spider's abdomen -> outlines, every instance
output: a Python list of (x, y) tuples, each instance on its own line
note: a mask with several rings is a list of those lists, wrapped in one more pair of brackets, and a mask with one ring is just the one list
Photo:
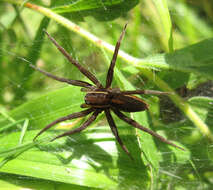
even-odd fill
[(85, 102), (86, 104), (96, 108), (105, 108), (110, 106), (110, 96), (108, 92), (102, 91), (93, 91), (95, 92), (90, 92), (86, 94), (85, 98)]
[(118, 94), (119, 95), (115, 95), (111, 100), (111, 106), (112, 106), (119, 110), (126, 112), (136, 112), (143, 111), (147, 109), (148, 109), (148, 104), (146, 103), (141, 99), (135, 96), (130, 95), (126, 95)]

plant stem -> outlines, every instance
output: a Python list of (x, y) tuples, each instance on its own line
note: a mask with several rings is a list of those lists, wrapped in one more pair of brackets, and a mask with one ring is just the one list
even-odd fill
[(208, 127), (194, 111), (189, 104), (185, 101), (178, 95), (174, 92), (172, 88), (169, 87), (167, 83), (166, 83), (162, 80), (156, 75), (153, 78), (153, 72), (149, 70), (145, 69), (141, 69), (143, 73), (148, 79), (153, 81), (159, 88), (167, 92), (171, 92), (173, 94), (169, 95), (170, 98), (179, 108), (194, 124), (201, 132), (202, 134), (206, 135), (209, 139), (213, 141), (213, 136)]

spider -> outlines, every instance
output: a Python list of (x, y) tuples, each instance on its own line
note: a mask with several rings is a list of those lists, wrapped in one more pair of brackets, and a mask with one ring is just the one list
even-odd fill
[(74, 60), (63, 47), (60, 46), (52, 36), (46, 31), (44, 31), (49, 39), (68, 60), (72, 64), (77, 67), (79, 71), (89, 79), (94, 85), (84, 81), (77, 80), (73, 80), (59, 77), (52, 74), (30, 64), (31, 67), (36, 70), (49, 77), (58, 81), (67, 83), (71, 85), (82, 87), (82, 91), (86, 92), (85, 99), (84, 97), (85, 103), (81, 104), (81, 108), (88, 108), (84, 110), (76, 113), (75, 113), (59, 118), (46, 126), (35, 136), (33, 140), (34, 140), (44, 132), (56, 124), (66, 120), (69, 120), (77, 118), (84, 117), (90, 114), (90, 117), (79, 127), (63, 133), (57, 136), (50, 141), (54, 141), (56, 139), (76, 133), (80, 132), (88, 127), (92, 122), (96, 120), (97, 116), (102, 112), (104, 112), (112, 132), (118, 142), (125, 153), (131, 158), (132, 158), (131, 154), (122, 141), (120, 137), (115, 123), (111, 114), (111, 111), (115, 113), (120, 119), (131, 125), (135, 128), (139, 129), (157, 138), (161, 141), (179, 149), (183, 150), (184, 149), (167, 140), (155, 132), (141, 125), (134, 120), (122, 113), (123, 112), (136, 112), (143, 111), (148, 109), (148, 104), (141, 99), (132, 95), (136, 94), (140, 95), (143, 94), (147, 94), (164, 95), (169, 93), (151, 90), (144, 90), (122, 91), (118, 88), (111, 88), (113, 77), (114, 69), (120, 45), (126, 30), (127, 24), (126, 24), (116, 44), (112, 59), (107, 73), (106, 82), (105, 86), (101, 84), (97, 78), (90, 72), (79, 64), (78, 61)]

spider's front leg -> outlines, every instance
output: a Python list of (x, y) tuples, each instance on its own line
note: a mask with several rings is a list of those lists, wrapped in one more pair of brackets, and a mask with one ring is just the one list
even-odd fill
[(106, 81), (106, 85), (105, 88), (109, 88), (111, 85), (113, 78), (113, 76), (115, 64), (117, 57), (120, 46), (122, 40), (126, 30), (127, 24), (125, 24), (125, 25), (119, 39), (116, 44), (112, 60), (111, 61), (110, 66), (108, 70)]
[(34, 66), (35, 65), (29, 64), (30, 67), (36, 70), (50, 78), (51, 78), (60, 82), (64, 82), (69, 84), (71, 85), (83, 87), (87, 89), (87, 88), (92, 89), (95, 87), (90, 84), (84, 81), (77, 80), (73, 80), (60, 77), (54, 75), (50, 73), (39, 68)]
[(68, 61), (78, 68), (79, 71), (83, 74), (98, 87), (101, 88), (103, 88), (102, 84), (99, 81), (91, 72), (79, 64), (77, 60), (73, 59), (65, 49), (57, 43), (57, 42), (48, 32), (44, 30), (44, 31), (53, 44), (57, 47), (60, 52), (66, 57)]

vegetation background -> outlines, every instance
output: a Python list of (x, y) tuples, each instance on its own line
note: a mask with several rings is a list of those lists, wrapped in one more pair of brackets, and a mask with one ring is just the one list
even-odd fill
[[(0, 5), (0, 144), (0, 189), (82, 189), (173, 189), (177, 190), (190, 189), (211, 189), (213, 185), (213, 137), (211, 132), (213, 124), (213, 25), (213, 2), (209, 0), (168, 0), (66, 0), (56, 1), (38, 0), (32, 1), (10, 0), (1, 0)], [(149, 135), (134, 129), (114, 116), (120, 135), (133, 156), (134, 162), (117, 145), (103, 114), (84, 132), (49, 143), (49, 139), (58, 134), (73, 127), (78, 127), (84, 119), (63, 123), (48, 131), (36, 142), (31, 141), (39, 130), (52, 121), (65, 115), (79, 111), (85, 94), (78, 88), (52, 80), (31, 69), (29, 63), (33, 64), (56, 75), (62, 76), (73, 79), (88, 80), (80, 74), (78, 70), (72, 66), (45, 36), (43, 29), (47, 30), (67, 51), (85, 67), (91, 71), (104, 83), (108, 67), (112, 56), (113, 48), (124, 26), (128, 22), (127, 32), (122, 42), (121, 49), (117, 62), (113, 86), (119, 86), (122, 90), (141, 89), (154, 89), (173, 92), (169, 97), (143, 96), (144, 100), (151, 106), (147, 112), (134, 113), (129, 115), (141, 124), (159, 133), (185, 149), (185, 151), (178, 150), (163, 143)]]

